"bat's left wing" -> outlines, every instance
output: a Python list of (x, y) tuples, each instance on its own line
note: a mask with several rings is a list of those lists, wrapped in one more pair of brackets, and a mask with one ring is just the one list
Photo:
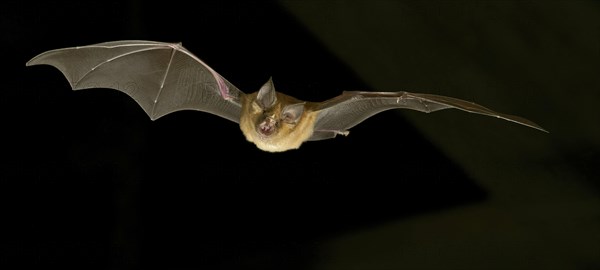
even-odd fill
[(510, 121), (546, 132), (543, 128), (531, 121), (520, 117), (511, 115), (498, 113), (480, 105), (460, 99), (437, 95), (402, 92), (374, 92), (346, 91), (341, 95), (316, 105), (315, 110), (317, 113), (313, 136), (309, 140), (318, 140), (332, 138), (339, 134), (347, 135), (349, 129), (370, 117), (380, 112), (392, 109), (410, 109), (428, 113), (451, 108), (498, 118)]
[(59, 69), (69, 81), (73, 90), (93, 88), (112, 88), (125, 93), (134, 99), (153, 120), (172, 112), (182, 110), (198, 110), (214, 114), (238, 123), (240, 118), (241, 110), (241, 98), (244, 94), (185, 48), (179, 43), (169, 43), (150, 41), (126, 40), (101, 43), (92, 45), (52, 50), (43, 53), (28, 61), (26, 66), (44, 64), (51, 65)]

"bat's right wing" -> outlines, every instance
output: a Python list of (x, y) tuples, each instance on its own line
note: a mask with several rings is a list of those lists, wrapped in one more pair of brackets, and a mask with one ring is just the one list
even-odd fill
[(436, 95), (404, 92), (367, 92), (351, 91), (334, 98), (318, 104), (315, 109), (317, 115), (313, 135), (309, 140), (319, 140), (332, 138), (339, 134), (347, 135), (349, 129), (370, 117), (380, 112), (392, 109), (410, 109), (428, 113), (451, 108), (462, 110), (468, 112), (490, 116), (510, 121), (546, 132), (543, 128), (529, 120), (516, 116), (498, 113), (480, 105), (460, 99)]
[(239, 123), (241, 111), (241, 98), (244, 94), (180, 44), (149, 41), (114, 41), (85, 46), (60, 49), (45, 52), (28, 61), (26, 66), (42, 64), (52, 65), (60, 70), (68, 80), (74, 90), (93, 88), (111, 88), (124, 92), (135, 100), (153, 120), (172, 112), (180, 110), (198, 110), (214, 114)]

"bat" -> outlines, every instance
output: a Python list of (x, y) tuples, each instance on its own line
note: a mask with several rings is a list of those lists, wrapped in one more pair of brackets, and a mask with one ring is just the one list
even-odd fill
[(254, 143), (259, 149), (270, 152), (280, 152), (299, 148), (304, 142), (330, 139), (340, 135), (348, 135), (350, 129), (373, 115), (392, 109), (410, 109), (427, 113), (451, 108), (502, 119), (546, 132), (543, 128), (531, 121), (520, 117), (496, 112), (477, 104), (460, 99), (438, 95), (403, 92), (344, 91), (341, 95), (322, 102), (303, 101), (276, 91), (271, 77), (257, 92), (246, 94), (238, 89), (179, 43), (131, 40), (107, 42), (92, 45), (58, 49), (44, 52), (27, 61), (26, 66), (46, 64), (58, 68), (68, 80), (73, 90), (96, 88), (111, 88), (125, 93), (135, 100), (152, 120), (179, 110), (195, 110), (207, 112), (238, 123), (247, 141)]

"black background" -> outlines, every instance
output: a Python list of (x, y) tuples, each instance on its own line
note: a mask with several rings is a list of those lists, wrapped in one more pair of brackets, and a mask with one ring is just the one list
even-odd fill
[[(272, 75), (278, 90), (305, 100), (317, 101), (330, 98), (345, 90), (373, 90), (275, 1), (204, 1), (194, 6), (178, 1), (158, 2), (125, 1), (79, 2), (46, 1), (41, 3), (9, 2), (4, 4), (1, 19), (5, 82), (1, 92), (4, 143), (1, 187), (4, 230), (0, 250), (0, 263), (39, 266), (77, 266), (83, 269), (98, 268), (144, 269), (150, 267), (208, 269), (308, 269), (328, 258), (318, 250), (327, 239), (373, 226), (454, 207), (486, 201), (490, 192), (483, 188), (399, 114), (382, 113), (352, 129), (351, 136), (304, 144), (299, 150), (276, 154), (262, 152), (245, 140), (237, 125), (209, 114), (191, 111), (177, 112), (152, 122), (131, 98), (116, 91), (103, 89), (72, 92), (60, 71), (47, 66), (25, 67), (25, 61), (46, 50), (117, 40), (134, 39), (180, 42), (244, 92), (254, 92)], [(597, 176), (594, 170), (586, 176)]]

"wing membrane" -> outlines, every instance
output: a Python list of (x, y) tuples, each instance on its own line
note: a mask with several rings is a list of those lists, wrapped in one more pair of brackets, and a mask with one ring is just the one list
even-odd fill
[(472, 113), (495, 117), (537, 129), (546, 132), (543, 128), (533, 122), (523, 118), (511, 115), (499, 113), (477, 104), (463, 100), (454, 98), (436, 95), (411, 93), (407, 92), (367, 92), (354, 91), (350, 92), (345, 92), (339, 96), (324, 102), (316, 108), (318, 114), (315, 126), (315, 135), (311, 139), (316, 140), (329, 138), (333, 137), (337, 134), (344, 134), (351, 128), (372, 116), (383, 111), (394, 109), (410, 109), (428, 113), (446, 109), (457, 109)]
[(180, 110), (200, 110), (220, 116), (235, 122), (239, 122), (241, 107), (240, 99), (243, 93), (223, 78), (202, 61), (178, 44), (147, 41), (114, 41), (79, 47), (60, 49), (45, 52), (28, 61), (27, 66), (43, 64), (51, 65), (59, 69), (69, 81), (73, 90), (96, 88), (109, 88), (118, 90), (127, 94), (135, 100), (153, 120), (172, 112)]

